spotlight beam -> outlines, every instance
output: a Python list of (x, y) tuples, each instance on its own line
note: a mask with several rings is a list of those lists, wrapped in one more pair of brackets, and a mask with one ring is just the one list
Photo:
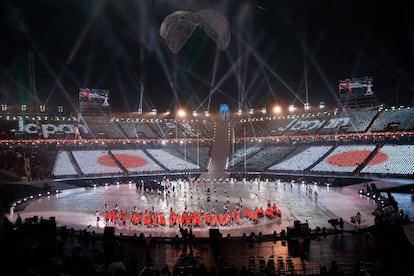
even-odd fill
[(209, 97), (208, 100), (207, 109), (208, 113), (210, 111), (210, 107), (212, 92), (211, 88), (213, 87), (215, 83), (215, 79), (217, 71), (217, 68), (219, 56), (219, 50), (217, 46), (216, 48), (214, 61), (213, 68), (212, 77), (210, 85)]
[(176, 102), (180, 105), (179, 97), (177, 92), (171, 75), (167, 66), (167, 64), (163, 56), (162, 52), (156, 39), (154, 34), (157, 33), (154, 29), (151, 38), (151, 42), (157, 58), (166, 77), (168, 82), (168, 84), (172, 91)]
[(275, 77), (284, 85), (291, 94), (303, 104), (305, 104), (304, 103), (298, 95), (293, 90), (279, 75), (254, 51), (253, 50), (253, 54), (258, 61)]
[(47, 103), (50, 99), (54, 93), (55, 90), (57, 86), (57, 82), (62, 78), (66, 71), (68, 67), (78, 52), (86, 37), (92, 25), (92, 24), (96, 18), (100, 13), (100, 12), (102, 5), (97, 5), (93, 12), (93, 14), (90, 18), (90, 19), (82, 30), (71, 51), (67, 59), (66, 60), (65, 64), (58, 77), (55, 81), (55, 83), (48, 96), (45, 102)]
[[(56, 86), (58, 86), (62, 91), (64, 96), (70, 104), (74, 110), (78, 112), (78, 108), (73, 101), (72, 97), (71, 97), (58, 76), (55, 71), (49, 63), (46, 58), (41, 51), (31, 35), (28, 32), (26, 27), (23, 23), (23, 22), (19, 21), (18, 23), (23, 32), (26, 34), (28, 39), (33, 47), (39, 55), (41, 61), (44, 65), (49, 74), (55, 79)], [(49, 94), (48, 99), (51, 98)], [(48, 101), (45, 101), (46, 105)], [(52, 90), (51, 94), (54, 91)]]
[[(211, 83), (198, 75), (194, 73), (183, 67), (183, 71), (189, 74), (195, 78), (200, 81), (204, 84), (208, 85)], [(237, 103), (237, 101), (226, 92), (222, 90), (218, 87), (216, 86), (215, 92), (218, 92), (225, 96), (231, 100), (235, 103)], [(197, 110), (206, 102), (207, 102), (210, 95), (203, 99), (203, 100)]]

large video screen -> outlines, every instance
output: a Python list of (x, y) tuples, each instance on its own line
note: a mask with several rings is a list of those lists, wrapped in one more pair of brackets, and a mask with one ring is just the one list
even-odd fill
[(359, 78), (353, 78), (349, 79), (339, 80), (339, 96), (342, 97), (359, 97), (373, 95), (372, 87), (373, 85), (373, 78), (371, 77), (363, 77)]
[(109, 90), (102, 89), (80, 88), (79, 91), (79, 103), (81, 106), (100, 107), (109, 107)]

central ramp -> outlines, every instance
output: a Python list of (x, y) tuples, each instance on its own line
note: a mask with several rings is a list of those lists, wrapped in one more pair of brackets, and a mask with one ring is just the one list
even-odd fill
[(218, 121), (216, 124), (214, 139), (212, 149), (211, 156), (211, 160), (208, 172), (202, 173), (200, 178), (209, 178), (214, 179), (223, 178), (227, 177), (225, 171), (230, 147), (229, 134), (229, 122), (223, 121)]

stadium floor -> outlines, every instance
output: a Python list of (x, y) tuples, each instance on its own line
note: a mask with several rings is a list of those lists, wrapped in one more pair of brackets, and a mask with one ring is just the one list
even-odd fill
[[(180, 214), (186, 207), (188, 211), (197, 211), (202, 208), (209, 213), (214, 207), (219, 213), (223, 212), (224, 204), (228, 201), (229, 210), (236, 209), (241, 198), (243, 209), (261, 207), (266, 208), (267, 201), (275, 203), (282, 213), (281, 218), (270, 219), (262, 216), (257, 224), (243, 217), (238, 225), (223, 226), (218, 227), (223, 236), (229, 235), (236, 237), (253, 232), (265, 234), (279, 233), (289, 227), (293, 226), (295, 221), (306, 222), (312, 230), (318, 227), (332, 228), (329, 220), (342, 218), (344, 222), (344, 230), (351, 230), (369, 227), (374, 224), (374, 217), (372, 213), (377, 206), (374, 200), (359, 194), (359, 190), (364, 188), (362, 183), (343, 187), (333, 187), (302, 183), (253, 181), (243, 182), (213, 182), (203, 183), (172, 182), (175, 187), (175, 194), (166, 192), (147, 191), (134, 184), (125, 184), (80, 188), (63, 189), (60, 193), (31, 200), (24, 209), (8, 215), (11, 221), (15, 220), (18, 212), (23, 219), (35, 216), (47, 219), (51, 217), (55, 218), (57, 225), (81, 230), (85, 229), (99, 233), (103, 233), (105, 226), (103, 216), (105, 203), (110, 209), (117, 204), (119, 208), (126, 210), (128, 214), (135, 206), (137, 210), (152, 209), (163, 212), (167, 219), (171, 207)], [(115, 234), (131, 235), (143, 233), (155, 237), (174, 237), (180, 234), (178, 226), (174, 227), (163, 226), (151, 227), (131, 225), (127, 219), (126, 225), (115, 225)], [(196, 237), (209, 237), (209, 227), (206, 225), (191, 230)], [(358, 211), (362, 214), (361, 224), (358, 226), (351, 222), (351, 217), (355, 216)], [(96, 221), (96, 210), (100, 215), (100, 222)], [(56, 189), (62, 189), (57, 182)]]

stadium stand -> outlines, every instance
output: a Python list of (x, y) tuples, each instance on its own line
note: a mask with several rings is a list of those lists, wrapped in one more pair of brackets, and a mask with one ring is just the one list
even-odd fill
[[(290, 146), (280, 146), (266, 145), (258, 151), (249, 156), (246, 161), (246, 170), (251, 171), (261, 172), (266, 170), (270, 166), (278, 162), (283, 159), (286, 155), (292, 151), (296, 147)], [(228, 168), (231, 170), (240, 170), (244, 169), (244, 162), (238, 158), (239, 162), (233, 167)], [(231, 161), (230, 164), (234, 164)]]
[[(119, 139), (126, 138), (125, 136), (115, 122), (111, 120), (106, 120), (87, 117), (84, 118), (85, 124), (89, 130), (92, 136), (93, 137), (99, 139), (106, 138), (115, 139)], [(83, 136), (87, 133), (82, 133)], [(87, 137), (90, 138), (89, 134)]]
[(163, 166), (164, 167), (171, 171), (177, 171), (194, 170), (198, 170), (200, 167), (186, 160), (184, 160), (176, 156), (166, 149), (147, 149), (147, 152), (154, 158), (160, 162)]
[(340, 145), (333, 150), (330, 154), (310, 170), (314, 171), (335, 172), (347, 172), (351, 173), (368, 158), (369, 154), (375, 149), (376, 145)]
[(102, 150), (95, 151), (93, 150), (75, 150), (77, 151), (72, 151), (72, 153), (83, 174), (88, 175), (107, 175), (111, 174), (122, 173), (122, 170), (120, 169), (109, 155), (108, 151)]
[(132, 150), (110, 150), (113, 154), (115, 159), (116, 159), (127, 169), (129, 173), (139, 173), (159, 171), (163, 171), (163, 168), (155, 162), (142, 150), (134, 149), (136, 150), (130, 149)]
[(304, 171), (313, 164), (325, 154), (333, 147), (325, 144), (320, 146), (305, 146), (301, 147), (296, 151), (297, 153), (290, 157), (270, 167), (269, 170), (276, 171), (276, 170), (293, 171)]
[(413, 118), (414, 114), (414, 109), (410, 108), (400, 108), (398, 109), (389, 109), (381, 111), (381, 112), (377, 120), (372, 125), (371, 131), (406, 131), (414, 129), (414, 121), (410, 118)]
[(77, 172), (73, 166), (67, 151), (59, 151), (57, 155), (52, 174), (54, 177), (69, 176), (77, 176)]
[(256, 142), (252, 143), (249, 142), (247, 146), (243, 148), (243, 143), (240, 143), (234, 147), (238, 147), (234, 152), (229, 162), (229, 167), (234, 167), (243, 162), (245, 158), (249, 158), (261, 150), (261, 146), (257, 143)]
[(376, 156), (380, 155), (384, 155), (384, 161), (380, 163), (368, 163), (361, 171), (361, 173), (367, 173), (387, 175), (397, 175), (414, 176), (414, 157), (412, 153), (414, 152), (414, 145), (388, 145), (390, 144), (384, 146), (377, 152)]
[[(45, 178), (78, 178), (103, 176), (116, 177), (123, 175), (144, 175), (165, 172), (195, 171), (199, 172), (208, 170), (212, 155), (217, 121), (214, 117), (185, 120), (179, 120), (168, 118), (146, 118), (86, 117), (57, 116), (18, 114), (0, 114), (0, 134), (1, 140), (2, 174), (5, 179), (24, 179), (37, 180)], [(340, 112), (327, 112), (312, 114), (267, 117), (263, 116), (233, 117), (228, 126), (228, 140), (226, 170), (230, 172), (253, 171), (259, 173), (297, 173), (316, 174), (375, 175), (412, 177), (411, 158), (405, 154), (412, 149), (413, 109), (406, 108), (383, 110), (344, 110)], [(348, 154), (355, 151), (364, 152), (364, 158), (357, 160), (351, 165), (332, 165), (331, 158)], [(117, 157), (120, 153), (142, 158), (149, 162), (139, 167), (130, 167)], [(387, 156), (387, 161), (372, 165), (381, 156)], [(103, 165), (97, 161), (106, 158), (107, 164)], [(394, 163), (399, 164), (399, 168), (394, 167)]]
[(363, 133), (367, 131), (371, 123), (374, 119), (378, 112), (379, 111), (355, 111), (351, 112), (342, 112), (335, 115), (330, 118), (319, 131), (319, 134), (327, 134), (350, 133)]

